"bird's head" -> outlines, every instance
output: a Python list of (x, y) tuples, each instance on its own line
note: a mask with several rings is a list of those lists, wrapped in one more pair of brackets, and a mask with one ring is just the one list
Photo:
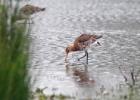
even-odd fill
[(65, 51), (67, 55), (70, 51), (70, 47), (66, 47)]
[(75, 44), (73, 44), (69, 45), (68, 47), (66, 47), (65, 51), (66, 55), (65, 60), (65, 62), (67, 58), (69, 53), (73, 51), (74, 45)]
[(72, 51), (73, 51), (74, 45), (75, 44), (69, 44), (71, 45), (67, 46), (65, 50), (66, 54), (67, 54)]

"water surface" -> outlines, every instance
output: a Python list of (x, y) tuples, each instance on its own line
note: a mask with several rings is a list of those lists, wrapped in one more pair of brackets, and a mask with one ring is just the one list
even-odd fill
[[(140, 2), (137, 0), (75, 0), (32, 0), (24, 2), (25, 4), (28, 3), (42, 7), (47, 9), (43, 12), (37, 13), (31, 16), (33, 19), (34, 24), (32, 25), (31, 40), (32, 38), (31, 55), (31, 64), (30, 73), (32, 77), (33, 88), (41, 88), (48, 87), (43, 91), (47, 94), (62, 94), (66, 95), (75, 96), (78, 98), (93, 98), (99, 94), (104, 92), (104, 94), (110, 95), (117, 94), (121, 84), (124, 84), (124, 80), (118, 69), (119, 65), (127, 74), (134, 65), (137, 69), (140, 64), (140, 29), (139, 31), (140, 23)], [(74, 53), (69, 56), (69, 64), (64, 64), (65, 48), (66, 46), (74, 41), (75, 38), (82, 33), (99, 34), (103, 35), (103, 38), (99, 40), (102, 46), (97, 46), (94, 43), (89, 50), (89, 65), (85, 66), (85, 59), (80, 60), (82, 61), (77, 61), (77, 58), (83, 55), (85, 53), (81, 52)]]

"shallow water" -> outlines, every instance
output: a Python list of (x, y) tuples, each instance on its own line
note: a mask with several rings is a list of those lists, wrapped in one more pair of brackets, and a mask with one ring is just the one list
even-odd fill
[[(40, 6), (40, 7), (44, 7), (47, 9), (43, 12), (40, 12), (32, 15), (33, 21), (31, 36), (32, 42), (31, 51), (31, 67), (29, 71), (33, 85), (33, 89), (38, 88), (42, 88), (46, 87), (45, 91), (43, 91), (47, 94), (62, 94), (66, 95), (75, 96), (79, 98), (93, 98), (102, 92), (106, 93), (108, 95), (113, 94), (117, 94), (119, 89), (120, 85), (124, 83), (124, 80), (118, 68), (119, 66), (126, 69), (126, 72), (134, 66), (138, 68), (140, 64), (140, 29), (139, 31), (140, 23), (140, 2), (137, 0), (75, 0), (30, 0), (23, 3), (28, 3)], [(77, 58), (83, 55), (85, 53), (81, 52), (74, 53), (69, 55), (69, 64), (64, 63), (65, 49), (66, 46), (74, 41), (75, 38), (82, 33), (99, 34), (103, 35), (102, 39), (98, 40), (101, 44), (101, 46), (97, 46), (94, 43), (89, 50), (89, 64), (85, 66), (85, 59), (80, 60), (82, 61), (77, 61)]]

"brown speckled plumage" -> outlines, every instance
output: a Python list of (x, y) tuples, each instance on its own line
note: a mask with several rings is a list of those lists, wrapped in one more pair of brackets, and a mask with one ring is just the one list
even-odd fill
[[(86, 50), (87, 47), (91, 45), (90, 44), (94, 43), (96, 40), (102, 37), (101, 35), (97, 36), (99, 35), (84, 34), (81, 34), (80, 36), (76, 38), (72, 45), (68, 46), (66, 49), (66, 55), (65, 62), (67, 58), (69, 52), (73, 52), (78, 51), (85, 50), (86, 56), (87, 54), (87, 60), (88, 58), (88, 54)], [(100, 44), (98, 41), (97, 43), (100, 45)], [(83, 58), (82, 56), (81, 58)]]

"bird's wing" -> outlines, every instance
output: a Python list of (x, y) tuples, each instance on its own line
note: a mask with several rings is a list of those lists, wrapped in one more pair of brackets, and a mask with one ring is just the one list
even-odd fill
[(87, 41), (91, 38), (91, 35), (87, 34), (83, 34), (81, 35), (75, 39), (74, 43), (83, 43)]

